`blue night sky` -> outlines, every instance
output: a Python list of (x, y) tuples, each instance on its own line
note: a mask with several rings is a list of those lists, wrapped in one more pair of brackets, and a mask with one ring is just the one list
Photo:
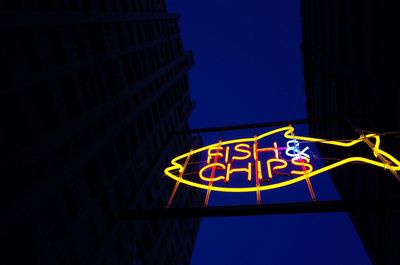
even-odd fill
[[(200, 1), (168, 0), (168, 11), (181, 13), (180, 26), (184, 47), (193, 51), (196, 63), (189, 73), (192, 99), (197, 103), (189, 124), (194, 128), (301, 119), (307, 117), (305, 101), (301, 53), (299, 47), (301, 40), (301, 25), (299, 1), (289, 0), (274, 1), (204, 0)], [(326, 214), (292, 215), (216, 218), (203, 219), (201, 224), (192, 259), (192, 265), (217, 264), (241, 265), (264, 264), (325, 264), (370, 264), (366, 253), (346, 213), (330, 213)], [(304, 201), (310, 200), (306, 184), (300, 183), (283, 189), (262, 193), (263, 202)], [(255, 194), (236, 195), (232, 194), (211, 193), (210, 205), (244, 204), (255, 203)], [(339, 198), (328, 175), (322, 175), (311, 179), (319, 200), (335, 199)], [(243, 137), (253, 137), (254, 129), (235, 132), (225, 132), (222, 138)], [(217, 141), (219, 134), (203, 134), (204, 143), (209, 144)], [(307, 125), (295, 126), (297, 134), (307, 135)], [(258, 134), (268, 129), (257, 129)]]

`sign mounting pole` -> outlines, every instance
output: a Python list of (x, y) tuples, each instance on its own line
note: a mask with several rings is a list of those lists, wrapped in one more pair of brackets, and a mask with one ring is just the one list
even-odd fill
[[(176, 181), (174, 188), (171, 194), (167, 203), (166, 208), (169, 208), (171, 205), (177, 190), (180, 183), (180, 181)], [(179, 180), (181, 180), (185, 171), (191, 156), (191, 152), (194, 150), (192, 148), (189, 153), (189, 154), (186, 159), (182, 170), (180, 171), (179, 176)]]
[[(303, 158), (300, 155), (300, 159), (299, 159), (301, 163), (302, 169), (303, 170), (306, 182), (310, 195), (312, 199), (312, 201), (316, 201), (316, 196), (312, 185), (306, 169), (304, 163), (305, 162)], [(291, 131), (291, 135), (295, 140), (295, 136), (294, 131)], [(289, 125), (290, 127), (292, 126), (290, 125)]]
[(260, 174), (261, 174), (259, 166), (258, 147), (257, 135), (255, 133), (254, 138), (254, 154), (255, 162), (254, 166), (255, 170), (256, 186), (257, 187), (256, 194), (256, 199), (257, 205), (259, 205), (261, 204), (261, 200), (260, 183)]
[(210, 176), (210, 180), (208, 184), (208, 187), (204, 203), (204, 207), (207, 207), (210, 197), (211, 192), (211, 188), (213, 184), (213, 179), (215, 174), (216, 168), (216, 164), (218, 161), (219, 154), (221, 146), (221, 139), (219, 139), (219, 140), (216, 153), (214, 157), (214, 162), (213, 160), (214, 166), (213, 164), (212, 171)]

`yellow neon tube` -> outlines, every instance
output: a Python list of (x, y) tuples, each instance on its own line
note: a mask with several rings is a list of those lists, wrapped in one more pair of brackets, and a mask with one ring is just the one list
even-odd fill
[(226, 169), (225, 165), (224, 165), (220, 163), (215, 163), (213, 164), (209, 164), (205, 166), (200, 170), (199, 175), (201, 179), (205, 181), (209, 181), (213, 182), (225, 179), (225, 177), (223, 176), (221, 176), (210, 178), (205, 177), (203, 173), (205, 170), (210, 168), (212, 169), (213, 167), (217, 168), (218, 166), (221, 167), (222, 170), (224, 170)]
[(247, 155), (241, 156), (234, 156), (233, 155), (232, 160), (244, 160), (248, 159), (251, 155), (251, 153), (250, 151), (245, 149), (241, 149), (240, 147), (244, 147), (248, 149), (250, 149), (250, 145), (246, 144), (238, 144), (234, 146), (235, 151), (246, 154)]
[[(272, 158), (274, 159), (268, 159), (270, 160), (266, 161), (267, 165), (268, 175), (268, 179), (272, 179), (273, 178), (272, 173), (272, 171), (279, 169), (283, 169), (287, 167), (287, 162), (285, 160), (277, 158)], [(278, 162), (283, 163), (280, 165), (275, 165), (275, 166), (271, 168), (271, 163), (275, 163)]]
[(210, 190), (224, 192), (255, 192), (259, 189), (260, 191), (275, 189), (290, 185), (299, 182), (330, 170), (332, 169), (349, 163), (360, 162), (373, 165), (385, 169), (389, 168), (394, 171), (400, 171), (400, 162), (391, 155), (379, 148), (380, 144), (380, 136), (373, 134), (362, 136), (358, 139), (350, 141), (341, 141), (329, 140), (317, 138), (301, 136), (294, 136), (294, 128), (291, 126), (287, 126), (270, 131), (253, 138), (243, 138), (225, 141), (209, 145), (203, 147), (181, 155), (172, 159), (171, 163), (172, 165), (164, 170), (164, 173), (169, 177), (184, 184), (203, 189), (208, 190), (210, 186), (180, 178), (171, 172), (178, 170), (179, 172), (183, 172), (183, 166), (177, 162), (190, 154), (194, 155), (195, 154), (211, 148), (216, 148), (220, 143), (220, 146), (236, 143), (252, 142), (283, 131), (285, 139), (293, 139), (317, 143), (334, 145), (344, 147), (350, 147), (356, 144), (364, 141), (363, 138), (375, 138), (375, 143), (373, 151), (376, 156), (381, 155), (394, 164), (390, 166), (386, 163), (376, 161), (362, 157), (350, 157), (332, 164), (310, 172), (307, 171), (307, 177), (302, 171), (302, 175), (292, 179), (277, 183), (256, 187), (239, 187), (235, 188), (227, 187), (220, 187), (212, 186)]

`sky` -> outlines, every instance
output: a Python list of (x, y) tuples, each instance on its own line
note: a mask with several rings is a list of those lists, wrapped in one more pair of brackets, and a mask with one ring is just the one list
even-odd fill
[[(301, 41), (301, 25), (299, 1), (289, 0), (274, 1), (256, 0), (204, 0), (200, 1), (168, 0), (168, 11), (182, 14), (179, 21), (183, 43), (186, 50), (193, 50), (195, 64), (189, 73), (191, 96), (197, 105), (190, 120), (191, 127), (195, 128), (300, 119), (308, 117), (306, 112), (301, 52), (299, 48)], [(365, 251), (346, 213), (325, 213), (319, 214), (252, 216), (245, 217), (203, 218), (199, 230), (192, 259), (192, 265), (202, 265), (227, 264), (232, 265), (273, 264), (326, 264), (371, 264)], [(310, 197), (306, 185), (302, 183), (283, 189), (262, 193), (263, 203), (297, 201), (309, 201)], [(255, 204), (255, 194), (228, 194), (215, 192), (211, 194), (210, 205)], [(311, 179), (319, 201), (339, 198), (328, 175), (325, 174)], [(235, 137), (252, 137), (254, 129), (222, 133), (224, 139), (231, 139)], [(205, 145), (216, 142), (219, 134), (202, 134)], [(295, 126), (296, 133), (307, 135), (308, 129), (306, 125)], [(266, 128), (256, 128), (257, 133), (265, 132)], [(309, 146), (315, 151), (315, 146)]]

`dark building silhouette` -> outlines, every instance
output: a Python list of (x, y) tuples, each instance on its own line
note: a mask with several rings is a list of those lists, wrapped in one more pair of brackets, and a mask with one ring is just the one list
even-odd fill
[[(193, 140), (191, 135), (175, 135), (174, 131), (188, 129), (187, 120), (194, 106), (190, 98), (187, 72), (194, 62), (191, 52), (184, 52), (177, 23), (178, 15), (166, 12), (165, 0), (107, 0), (91, 1), (8, 0), (0, 2), (1, 59), (0, 88), (0, 120), (1, 188), (0, 264), (8, 265), (17, 264), (189, 264), (192, 250), (199, 223), (199, 219), (138, 221), (120, 219), (120, 213), (129, 207), (149, 208), (165, 206), (174, 183), (162, 178), (164, 168), (176, 154), (190, 149)], [(201, 193), (182, 190), (175, 198), (175, 206), (201, 205)]]
[[(301, 12), (303, 31), (303, 42), (301, 46), (304, 62), (305, 87), (310, 124), (311, 135), (333, 139), (355, 139), (361, 136), (359, 129), (379, 133), (400, 131), (399, 106), (400, 85), (399, 64), (400, 54), (398, 32), (398, 16), (399, 8), (395, 1), (322, 1), (302, 0), (301, 5)], [(400, 212), (393, 210), (382, 210), (378, 211), (356, 211), (349, 214), (373, 264), (400, 264)], [(366, 165), (350, 165), (333, 171), (332, 178), (340, 194), (343, 199), (400, 199), (400, 183), (389, 171)], [(400, 141), (398, 132), (382, 135), (382, 149), (400, 158)], [(345, 155), (341, 150), (320, 148), (320, 153), (324, 158)], [(363, 142), (357, 147), (355, 154), (373, 157), (372, 150)]]

